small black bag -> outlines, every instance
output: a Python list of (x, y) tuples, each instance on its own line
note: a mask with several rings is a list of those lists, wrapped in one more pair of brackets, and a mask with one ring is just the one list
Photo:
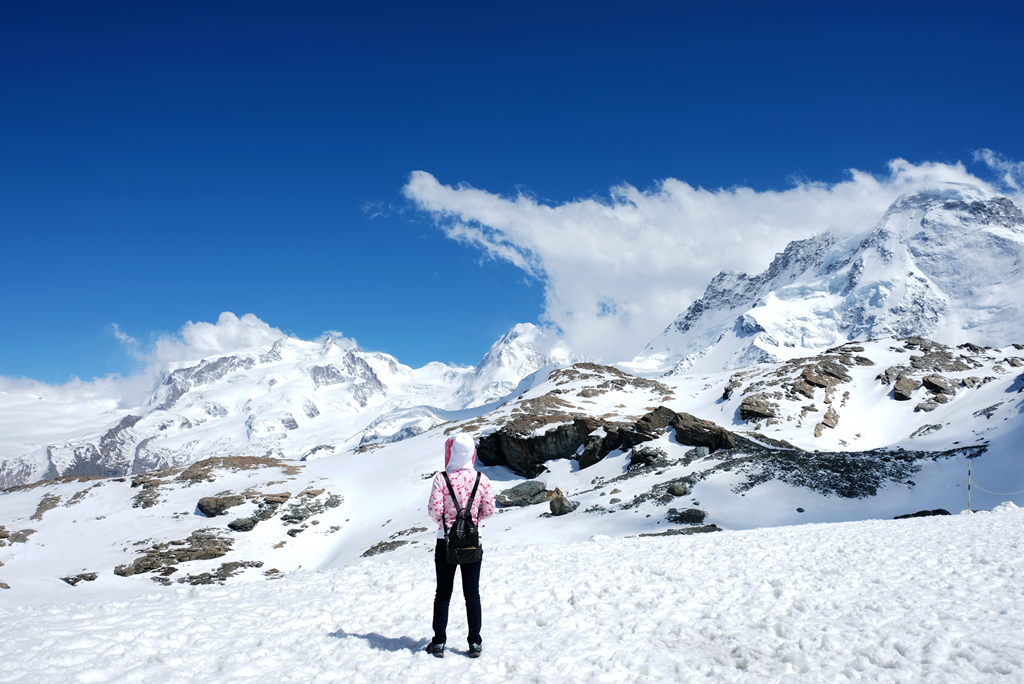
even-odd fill
[(474, 522), (471, 513), (472, 505), (480, 480), (481, 474), (477, 473), (476, 481), (464, 508), (460, 506), (451, 482), (446, 472), (441, 471), (457, 512), (451, 528), (447, 527), (442, 510), (442, 522), (445, 531), (446, 547), (446, 558), (449, 563), (456, 564), (472, 564), (480, 561), (482, 557), (482, 549), (480, 543), (478, 527)]

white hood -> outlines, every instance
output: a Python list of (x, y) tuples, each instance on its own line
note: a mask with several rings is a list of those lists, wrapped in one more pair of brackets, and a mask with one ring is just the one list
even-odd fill
[(445, 446), (445, 451), (446, 471), (452, 473), (459, 470), (474, 470), (474, 466), (476, 451), (474, 440), (469, 436), (465, 434), (460, 434), (447, 440)]

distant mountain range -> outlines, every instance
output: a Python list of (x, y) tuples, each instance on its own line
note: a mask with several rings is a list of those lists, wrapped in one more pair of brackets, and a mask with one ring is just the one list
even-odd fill
[[(126, 408), (87, 402), (69, 406), (0, 395), (8, 420), (0, 422), (8, 434), (0, 446), (0, 487), (62, 476), (114, 476), (188, 464), (206, 456), (247, 455), (306, 460), (408, 439), (449, 421), (484, 414), (507, 397), (515, 396), (520, 383), (541, 371), (582, 361), (557, 338), (531, 324), (520, 324), (499, 339), (475, 368), (432, 363), (414, 370), (387, 354), (360, 350), (329, 339), (320, 344), (286, 337), (271, 345), (185, 364), (162, 377), (142, 406)], [(874, 228), (846, 239), (827, 232), (791, 243), (759, 276), (720, 272), (699, 298), (636, 357), (618, 367), (638, 376), (661, 377), (731, 370), (798, 359), (853, 340), (923, 336), (951, 345), (966, 343), (1003, 347), (1024, 337), (1024, 312), (1019, 294), (1024, 283), (1024, 213), (1009, 200), (972, 186), (946, 183), (898, 198)]]
[(1020, 447), (1024, 440), (1024, 326), (1020, 301), (1024, 259), (1024, 216), (1010, 201), (967, 186), (947, 185), (898, 198), (874, 229), (846, 239), (825, 232), (791, 244), (758, 276), (724, 273), (633, 361), (607, 367), (578, 358), (554, 335), (529, 324), (516, 325), (497, 341), (475, 368), (432, 363), (414, 370), (394, 358), (337, 341), (309, 342), (285, 337), (270, 345), (184, 363), (157, 379), (144, 403), (126, 407), (91, 396), (59, 401), (27, 393), (0, 392), (0, 586), (45, 597), (82, 583), (109, 588), (224, 582), (237, 575), (273, 579), (293, 570), (338, 567), (387, 552), (390, 558), (423, 557), (437, 534), (423, 510), (431, 478), (443, 465), (444, 441), (457, 431), (477, 439), (479, 460), (500, 495), (500, 515), (485, 524), (488, 546), (588, 540), (595, 535), (686, 535), (732, 529), (963, 510), (967, 505), (966, 469), (975, 466), (974, 508), (989, 508), (1005, 500), (1024, 505)]
[[(60, 476), (117, 476), (188, 464), (203, 457), (237, 455), (309, 460), (375, 443), (387, 443), (415, 436), (457, 416), (476, 412), (514, 391), (522, 379), (545, 367), (568, 364), (576, 358), (533, 324), (519, 324), (497, 341), (475, 368), (430, 363), (416, 370), (401, 364), (391, 355), (340, 346), (331, 338), (320, 344), (284, 337), (267, 348), (255, 348), (224, 356), (207, 358), (174, 370), (162, 379), (140, 407), (128, 410), (111, 407), (99, 417), (86, 405), (53, 406), (44, 401), (24, 402), (15, 397), (0, 397), (46, 422), (58, 413), (65, 432), (75, 433), (75, 416), (81, 419), (80, 435), (61, 442), (16, 441), (18, 452), (0, 455), (0, 488)], [(18, 433), (19, 424), (6, 424), (8, 433)], [(95, 425), (106, 417), (106, 426), (97, 433)], [(23, 423), (25, 414), (9, 413)]]

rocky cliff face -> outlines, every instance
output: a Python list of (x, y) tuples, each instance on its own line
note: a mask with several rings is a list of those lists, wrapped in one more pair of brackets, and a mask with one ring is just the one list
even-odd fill
[(714, 278), (704, 293), (628, 366), (642, 372), (676, 373), (734, 369), (806, 355), (852, 340), (886, 337), (927, 336), (947, 344), (1006, 345), (1024, 328), (1024, 311), (1016, 294), (1024, 279), (1024, 214), (1008, 198), (990, 195), (972, 186), (946, 184), (897, 199), (874, 229), (845, 240), (827, 233), (791, 243), (783, 253), (777, 254), (767, 270), (756, 276), (722, 273)]

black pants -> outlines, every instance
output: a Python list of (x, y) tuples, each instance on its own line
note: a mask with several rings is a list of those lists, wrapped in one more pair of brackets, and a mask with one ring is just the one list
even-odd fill
[(433, 642), (442, 643), (447, 641), (446, 632), (450, 601), (453, 590), (456, 569), (461, 568), (463, 590), (467, 611), (469, 645), (482, 643), (481, 632), (482, 615), (479, 588), (481, 562), (459, 565), (448, 563), (446, 559), (445, 544), (444, 539), (437, 539), (434, 557), (437, 581), (437, 587), (433, 609), (433, 620), (432, 625), (434, 633)]

